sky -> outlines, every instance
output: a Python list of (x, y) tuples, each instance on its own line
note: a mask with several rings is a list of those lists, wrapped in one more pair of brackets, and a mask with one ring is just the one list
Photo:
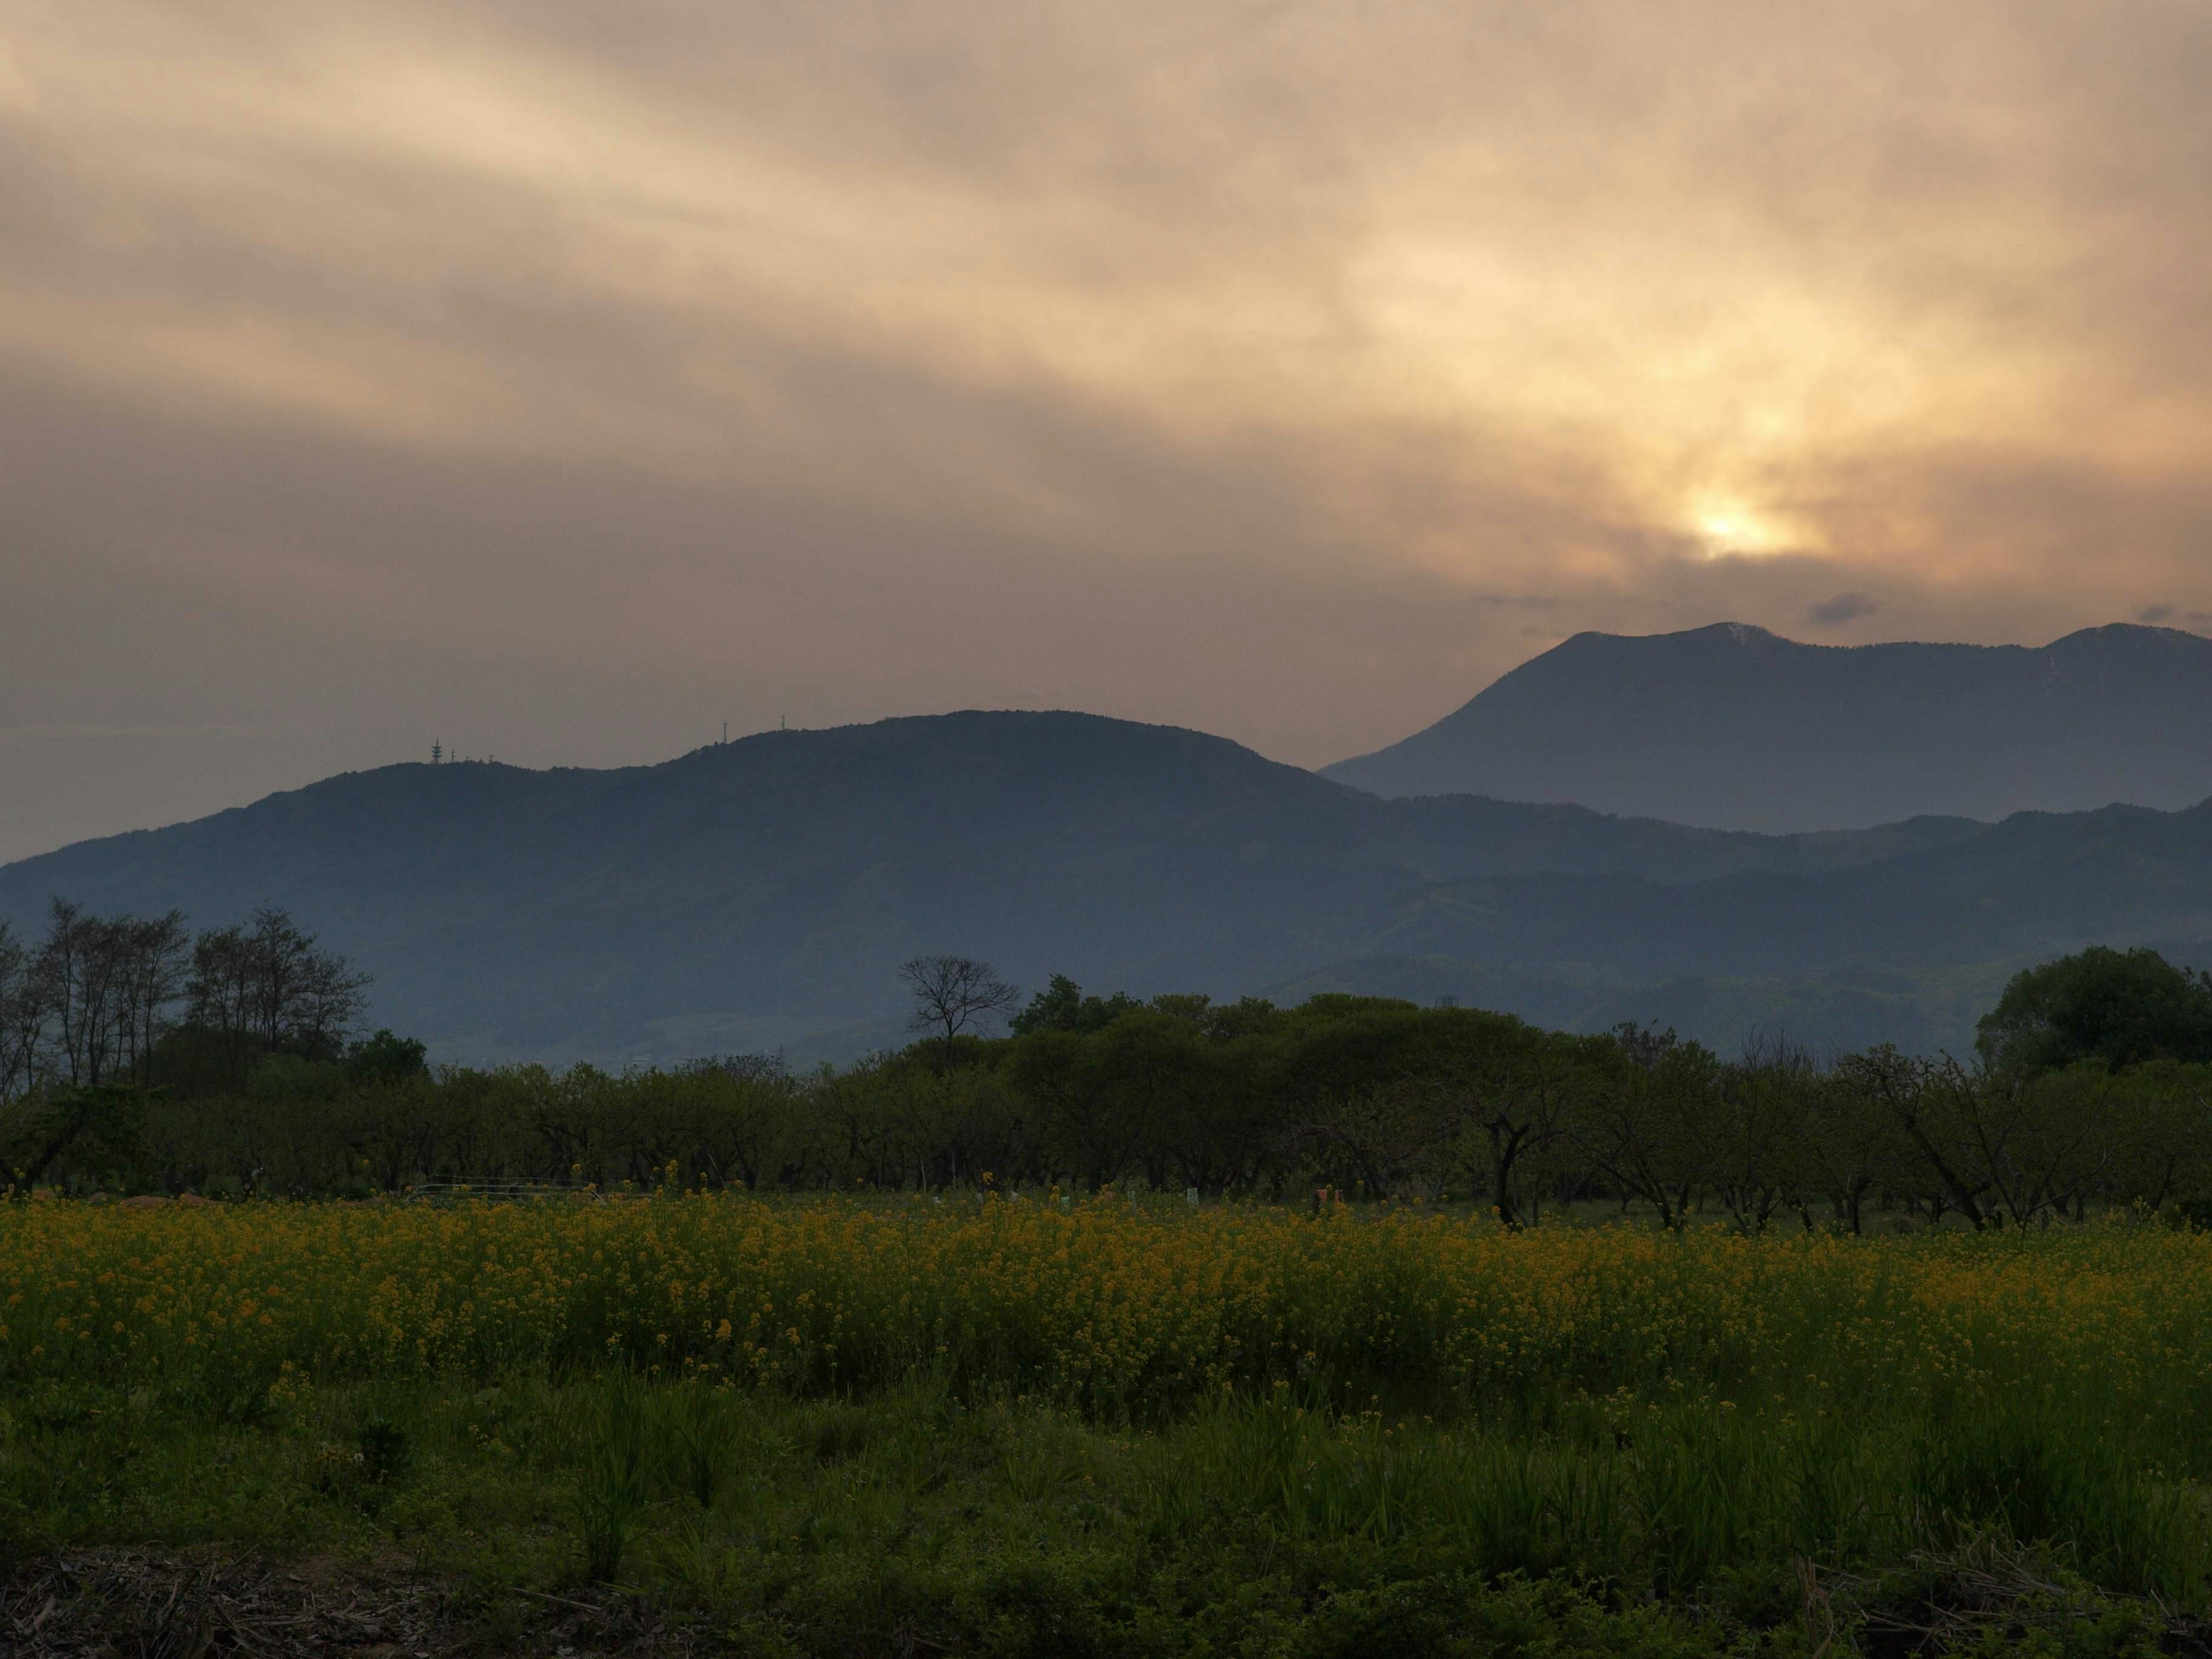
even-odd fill
[(337, 771), (450, 751), (533, 765), (648, 763), (731, 733), (968, 708), (1070, 708), (1204, 728), (1310, 766), (1395, 741), (1573, 632), (1652, 633), (1738, 619), (1821, 643), (1910, 638), (2040, 643), (2077, 627), (2133, 618), (2212, 631), (2212, 7), (2185, 2), (1412, 0), (1346, 3), (643, 0), (0, 0), (0, 859), (216, 810)]

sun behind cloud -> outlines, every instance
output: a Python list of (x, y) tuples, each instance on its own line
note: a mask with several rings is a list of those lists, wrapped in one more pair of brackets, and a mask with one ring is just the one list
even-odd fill
[(2185, 620), (2212, 611), (2212, 314), (2202, 303), (2212, 38), (2191, 7), (2125, 0), (2092, 11), (2033, 0), (1777, 8), (1765, 1), (1298, 1), (1255, 8), (932, 0), (876, 9), (656, 0), (611, 9), (504, 0), (75, 1), (11, 13), (0, 67), (0, 480), (10, 507), (0, 656), (24, 698), (95, 682), (118, 726), (226, 725), (265, 702), (329, 731), (416, 729), (446, 703), (391, 666), (394, 640), (449, 667), (453, 685), (517, 687), (502, 757), (616, 759), (664, 751), (659, 738), (584, 745), (573, 716), (620, 678), (644, 699), (771, 725), (967, 706), (1070, 706), (1208, 728), (1310, 763), (1393, 740), (1560, 637), (1738, 622), (2033, 642), (2161, 602)]
[(1756, 507), (1734, 498), (1708, 496), (1693, 502), (1689, 514), (1689, 526), (1705, 557), (1765, 557), (1808, 550), (1803, 532), (1791, 529)]

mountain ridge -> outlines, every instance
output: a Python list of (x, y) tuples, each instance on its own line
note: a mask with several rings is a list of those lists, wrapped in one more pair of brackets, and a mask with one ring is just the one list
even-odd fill
[(1929, 814), (1994, 820), (2023, 810), (2082, 811), (2118, 802), (2173, 810), (2212, 794), (2212, 641), (2179, 629), (2123, 623), (2077, 630), (2041, 647), (1898, 641), (1855, 646), (1805, 644), (1746, 623), (1725, 623), (1662, 635), (1580, 633), (1503, 676), (1444, 718), (1395, 744), (1321, 769), (1323, 775), (1390, 798), (1460, 793), (1534, 801), (1572, 799), (1600, 810), (1698, 826), (1779, 833), (1870, 826)]
[(1241, 994), (1365, 962), (1459, 962), (1531, 1012), (1564, 1004), (1548, 986), (1601, 987), (1592, 1009), (1688, 979), (1805, 984), (1892, 966), (1932, 973), (2135, 937), (2212, 937), (2212, 810), (2021, 815), (1996, 824), (1930, 817), (1866, 830), (1775, 836), (1462, 796), (1386, 800), (1261, 757), (1224, 738), (1084, 714), (969, 711), (810, 732), (765, 733), (646, 768), (535, 771), (485, 763), (407, 764), (341, 775), (186, 824), (90, 842), (0, 867), (0, 915), (33, 932), (52, 893), (107, 911), (182, 909), (204, 926), (277, 902), (376, 975), (374, 1018), (428, 1038), (442, 1057), (630, 1060), (806, 1043), (832, 1030), (896, 1036), (899, 960), (939, 949), (988, 957), (1026, 985), (1062, 970), (1096, 988)]

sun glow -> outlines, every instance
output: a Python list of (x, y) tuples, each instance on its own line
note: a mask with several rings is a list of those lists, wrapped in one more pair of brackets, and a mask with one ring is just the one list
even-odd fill
[(1732, 498), (1706, 498), (1695, 503), (1686, 516), (1691, 532), (1706, 558), (1769, 556), (1804, 548), (1804, 538), (1772, 517)]

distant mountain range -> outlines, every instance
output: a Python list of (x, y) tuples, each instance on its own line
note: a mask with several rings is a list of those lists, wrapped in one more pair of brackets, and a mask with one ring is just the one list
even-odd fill
[(1342, 988), (1487, 1003), (1565, 1026), (1657, 1018), (1730, 1048), (1761, 1023), (1821, 1042), (1961, 1043), (2008, 967), (2092, 941), (2170, 940), (2185, 957), (2212, 935), (2212, 807), (2018, 815), (1994, 825), (1929, 817), (1863, 830), (1771, 836), (1464, 796), (1387, 801), (1192, 732), (1076, 714), (968, 713), (822, 731), (766, 733), (643, 769), (534, 772), (487, 763), (403, 765), (343, 776), (188, 824), (84, 843), (0, 868), (0, 915), (32, 932), (54, 893), (106, 910), (183, 910), (204, 925), (278, 903), (375, 974), (374, 1018), (428, 1040), (441, 1057), (629, 1060), (783, 1047), (799, 1059), (899, 1040), (898, 961), (922, 951), (981, 955), (1029, 987), (1063, 970), (1094, 990), (1247, 992)]
[(1844, 647), (1801, 644), (1741, 623), (1641, 638), (1582, 633), (1508, 673), (1445, 719), (1390, 747), (1324, 769), (1332, 779), (1388, 797), (1470, 793), (1516, 800), (1576, 802), (1598, 810), (1692, 824), (1777, 832), (1869, 825), (1935, 813), (1994, 820), (2020, 811), (2082, 811), (2117, 802), (2174, 809), (2212, 795), (2212, 640), (2171, 629), (2119, 624), (2081, 631), (2040, 647), (1898, 643)]

